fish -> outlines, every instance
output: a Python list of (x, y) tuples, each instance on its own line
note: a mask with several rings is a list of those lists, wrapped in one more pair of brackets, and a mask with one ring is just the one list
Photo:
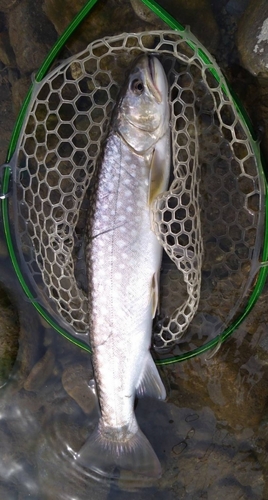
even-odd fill
[(161, 465), (150, 443), (140, 429), (135, 416), (134, 408), (135, 398), (147, 396), (165, 401), (166, 391), (150, 352), (153, 319), (159, 306), (159, 274), (162, 256), (162, 247), (152, 229), (151, 209), (156, 199), (167, 188), (170, 172), (170, 116), (167, 79), (162, 65), (156, 56), (144, 54), (135, 61), (130, 70), (114, 111), (98, 175), (93, 214), (89, 219), (86, 254), (89, 287), (90, 339), (94, 376), (100, 411), (99, 424), (76, 455), (80, 464), (103, 476), (114, 478), (116, 470), (123, 469), (150, 477), (160, 477)]

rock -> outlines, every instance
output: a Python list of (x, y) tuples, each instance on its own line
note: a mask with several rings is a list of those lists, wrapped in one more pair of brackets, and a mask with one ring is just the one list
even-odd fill
[(16, 57), (17, 65), (21, 71), (28, 74), (39, 68), (56, 38), (55, 30), (42, 11), (39, 1), (34, 3), (30, 0), (21, 0), (10, 13), (9, 20), (9, 30), (10, 42)]
[(7, 380), (17, 357), (18, 347), (19, 327), (18, 316), (3, 288), (0, 288), (0, 388)]
[(0, 35), (0, 61), (6, 66), (16, 65), (15, 64), (15, 56), (13, 51), (10, 45), (9, 38), (7, 32), (1, 32)]
[(7, 12), (17, 5), (18, 4), (20, 0), (0, 0), (0, 12)]
[(10, 487), (3, 485), (5, 484), (0, 484), (0, 498), (4, 499), (13, 500), (17, 500), (17, 494), (14, 488), (8, 488)]
[(253, 74), (256, 75), (262, 74), (268, 76), (268, 3), (264, 0), (251, 0), (239, 24), (237, 38), (237, 44), (242, 65)]
[(7, 151), (12, 130), (14, 123), (14, 118), (12, 106), (11, 91), (10, 85), (8, 79), (8, 72), (4, 67), (0, 74), (0, 116), (5, 118), (0, 122), (0, 165), (5, 162), (6, 158)]
[[(123, 0), (118, 1), (114, 0), (110, 0), (107, 4), (98, 3), (85, 19), (80, 27), (78, 27), (73, 36), (67, 42), (68, 49), (73, 53), (83, 50), (94, 40), (108, 36), (119, 34), (126, 32), (145, 31), (149, 29), (153, 29), (164, 25), (159, 19), (145, 14), (140, 15), (142, 9), (144, 13), (144, 6), (138, 6), (138, 2), (135, 2), (135, 10), (138, 15), (135, 14), (130, 3)], [(71, 0), (44, 0), (44, 10), (50, 20), (54, 25), (60, 35), (77, 13), (84, 5), (83, 0), (75, 2)]]
[(158, 3), (180, 23), (185, 26), (189, 25), (191, 31), (198, 39), (210, 52), (215, 53), (219, 42), (219, 32), (217, 24), (212, 13), (211, 4), (208, 0), (189, 0), (186, 2), (183, 0), (159, 0)]
[(16, 115), (19, 113), (22, 104), (31, 84), (31, 80), (29, 77), (25, 76), (18, 79), (16, 80), (12, 86), (12, 96), (14, 111)]
[(159, 27), (165, 28), (165, 23), (148, 7), (140, 0), (130, 0), (133, 9), (137, 16), (145, 22), (154, 24), (156, 27), (159, 23)]
[[(228, 341), (221, 345), (219, 350), (213, 357), (213, 352), (208, 352), (185, 363), (181, 363), (167, 369), (166, 374), (170, 384), (170, 401), (176, 404), (174, 397), (179, 392), (180, 396), (177, 404), (187, 405), (197, 410), (201, 407), (207, 406), (213, 410), (218, 421), (226, 421), (233, 429), (237, 426), (243, 427), (246, 421), (247, 427), (252, 428), (260, 423), (266, 406), (268, 394), (268, 366), (259, 357), (260, 348), (256, 349), (260, 340), (263, 336), (263, 326), (268, 320), (263, 304), (267, 301), (267, 290), (266, 290), (252, 312)], [(260, 323), (260, 313), (263, 317)], [(267, 336), (267, 329), (265, 325), (265, 331)]]
[(225, 6), (226, 11), (230, 14), (234, 16), (239, 18), (243, 13), (247, 7), (249, 0), (228, 0)]
[(33, 306), (29, 303), (23, 294), (19, 306), (20, 332), (19, 340), (20, 344), (17, 359), (17, 368), (16, 379), (19, 386), (23, 386), (26, 378), (27, 378), (33, 368), (40, 359), (40, 350), (42, 349), (43, 333), (40, 325), (38, 313), (33, 310)]
[(32, 369), (24, 384), (24, 389), (28, 391), (38, 391), (46, 382), (51, 375), (55, 364), (55, 355), (53, 350), (49, 348), (46, 352), (44, 356), (40, 359)]
[[(4, 258), (8, 257), (8, 251), (5, 243), (1, 237), (0, 242), (0, 258), (1, 258), (5, 257)], [(0, 129), (1, 131), (1, 127), (0, 125)], [(0, 161), (1, 163), (1, 159)]]
[(81, 407), (85, 414), (90, 414), (96, 406), (96, 398), (91, 389), (89, 388), (88, 384), (91, 379), (93, 374), (91, 369), (87, 365), (77, 364), (72, 364), (67, 367), (64, 371), (62, 377), (62, 383), (65, 390), (77, 403)]

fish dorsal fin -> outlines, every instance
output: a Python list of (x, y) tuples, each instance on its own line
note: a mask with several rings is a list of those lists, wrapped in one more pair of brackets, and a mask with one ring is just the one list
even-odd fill
[(154, 273), (152, 281), (151, 297), (152, 301), (152, 318), (154, 318), (158, 309), (159, 305), (159, 272), (155, 273)]
[(166, 391), (159, 374), (152, 358), (148, 351), (148, 356), (142, 376), (136, 389), (136, 393), (137, 397), (142, 397), (146, 396), (158, 399), (164, 400), (166, 397)]

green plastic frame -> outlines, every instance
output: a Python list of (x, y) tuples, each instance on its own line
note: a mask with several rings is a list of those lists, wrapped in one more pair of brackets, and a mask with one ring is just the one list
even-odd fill
[[(240, 103), (229, 87), (229, 89), (237, 112), (248, 132), (252, 148), (256, 157), (259, 172), (263, 177), (263, 183), (265, 187), (265, 230), (262, 261), (254, 289), (242, 314), (223, 332), (202, 346), (191, 351), (165, 359), (158, 359), (155, 361), (157, 365), (165, 365), (183, 361), (194, 357), (201, 354), (225, 341), (243, 321), (252, 309), (260, 295), (266, 280), (268, 272), (268, 208), (267, 185), (263, 171), (259, 147), (258, 143), (254, 140), (252, 128), (249, 119)], [(9, 222), (8, 211), (8, 195), (11, 173), (11, 168), (9, 164), (16, 148), (18, 139), (25, 117), (31, 97), (34, 84), (33, 82), (27, 94), (17, 119), (10, 142), (3, 174), (2, 187), (2, 192), (0, 195), (4, 232), (9, 253), (10, 258), (16, 274), (24, 292), (40, 315), (46, 320), (48, 324), (64, 337), (77, 346), (90, 353), (91, 353), (90, 347), (82, 341), (75, 338), (65, 330), (59, 326), (40, 304), (36, 301), (23, 276), (19, 266), (12, 240)], [(51, 65), (68, 39), (99, 0), (89, 0), (63, 33), (50, 51), (35, 77), (36, 82), (40, 82), (47, 73)], [(153, 0), (140, 0), (147, 6), (171, 28), (182, 33), (186, 29), (179, 23), (167, 12)], [(214, 64), (208, 56), (200, 47), (198, 53), (199, 57), (207, 64)], [(220, 82), (220, 77), (216, 69), (212, 67), (211, 72), (216, 80)], [(192, 42), (189, 40), (188, 45), (193, 48)], [(226, 92), (226, 87), (222, 86), (223, 92)]]

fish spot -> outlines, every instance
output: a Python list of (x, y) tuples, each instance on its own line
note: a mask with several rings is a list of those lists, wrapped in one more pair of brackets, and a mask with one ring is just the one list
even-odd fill
[(123, 240), (118, 240), (117, 243), (118, 247), (122, 249), (125, 245), (125, 241)]
[(117, 272), (115, 272), (114, 275), (115, 279), (119, 279), (117, 280), (121, 279), (122, 275), (121, 273)]

